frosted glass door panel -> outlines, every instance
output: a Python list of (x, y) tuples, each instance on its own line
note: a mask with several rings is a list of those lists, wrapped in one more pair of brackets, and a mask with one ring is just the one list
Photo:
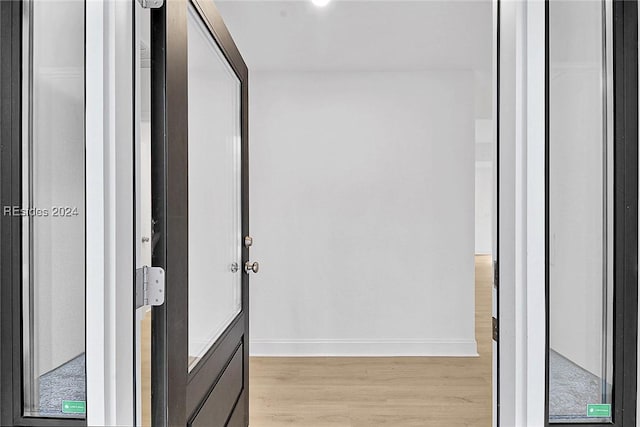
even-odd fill
[(612, 412), (612, 312), (612, 221), (612, 164), (610, 82), (611, 71), (607, 32), (610, 26), (609, 2), (600, 1), (565, 1), (551, 0), (549, 7), (549, 271), (549, 422), (573, 423), (610, 421)]
[(241, 174), (240, 83), (208, 31), (191, 7), (188, 18), (188, 40), (189, 176), (189, 369), (193, 368), (229, 325), (241, 310), (241, 281), (243, 270), (241, 263)]

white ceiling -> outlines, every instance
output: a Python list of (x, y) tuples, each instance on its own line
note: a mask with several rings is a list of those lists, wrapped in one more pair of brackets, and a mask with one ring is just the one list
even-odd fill
[(250, 69), (279, 70), (405, 70), (468, 68), (490, 70), (492, 49), (492, 0), (450, 1), (432, 1), (334, 0), (324, 8), (315, 7), (310, 0), (277, 1), (269, 0), (218, 0), (216, 3)]

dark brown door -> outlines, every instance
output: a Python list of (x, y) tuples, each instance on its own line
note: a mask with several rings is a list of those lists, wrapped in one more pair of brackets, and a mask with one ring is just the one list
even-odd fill
[(165, 4), (151, 14), (151, 124), (153, 246), (152, 265), (165, 268), (166, 277), (166, 296), (164, 305), (152, 309), (152, 418), (154, 426), (248, 426), (248, 290), (249, 274), (257, 270), (257, 264), (249, 263), (248, 164), (247, 68), (212, 0), (165, 0)]

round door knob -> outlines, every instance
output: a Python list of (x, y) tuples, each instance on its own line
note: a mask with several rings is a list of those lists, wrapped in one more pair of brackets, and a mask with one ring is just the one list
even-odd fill
[(245, 269), (246, 273), (252, 272), (257, 273), (258, 273), (259, 269), (259, 263), (257, 262), (253, 262), (247, 261), (245, 264)]

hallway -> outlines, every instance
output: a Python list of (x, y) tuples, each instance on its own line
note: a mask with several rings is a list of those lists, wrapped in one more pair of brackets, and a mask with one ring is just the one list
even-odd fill
[(300, 427), (324, 427), (415, 426), (482, 427), (491, 425), (491, 255), (476, 256), (476, 333), (479, 358), (251, 358), (250, 426), (255, 427), (295, 426)]

